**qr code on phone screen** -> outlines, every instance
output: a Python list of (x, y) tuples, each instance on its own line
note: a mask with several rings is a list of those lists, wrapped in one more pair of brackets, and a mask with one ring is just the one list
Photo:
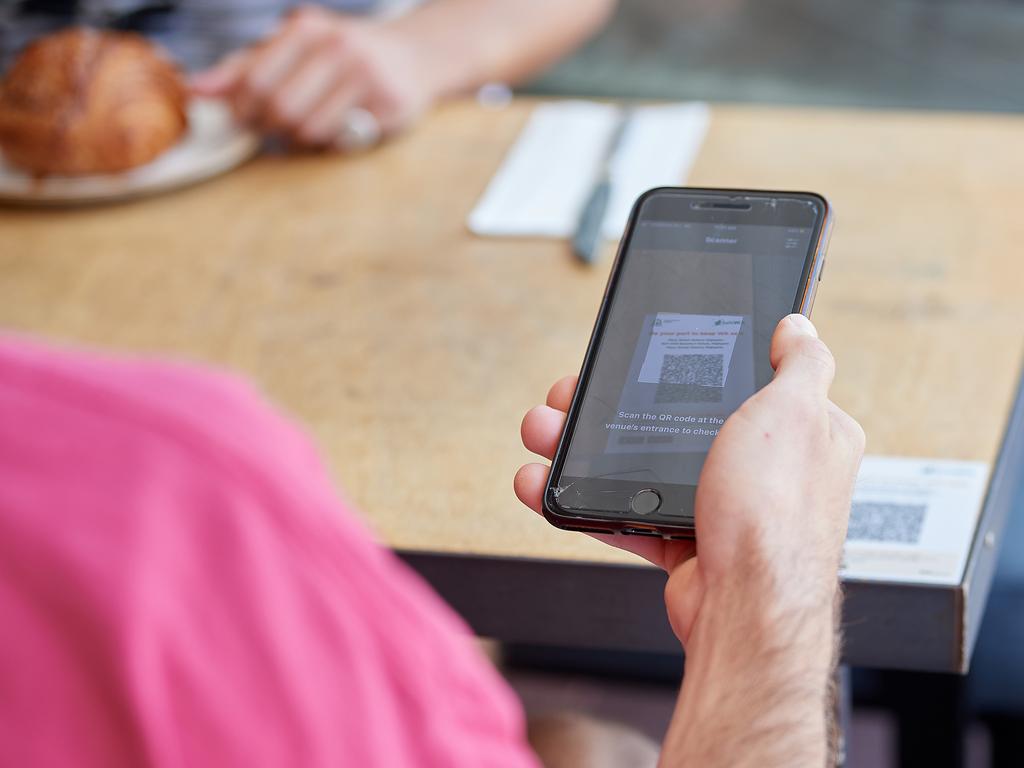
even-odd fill
[(722, 397), (722, 389), (724, 382), (724, 356), (720, 354), (686, 354), (674, 355), (666, 354), (663, 358), (658, 387), (655, 394), (655, 403), (721, 402)]
[(920, 539), (926, 512), (926, 504), (899, 504), (875, 502), (854, 502), (851, 511), (847, 539), (868, 541), (916, 544)]

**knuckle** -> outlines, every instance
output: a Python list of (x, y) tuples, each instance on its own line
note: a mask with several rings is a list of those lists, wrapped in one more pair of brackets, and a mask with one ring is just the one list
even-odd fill
[(371, 111), (377, 119), (383, 129), (389, 124), (397, 121), (402, 111), (401, 103), (391, 94), (384, 91), (375, 92)]
[(850, 455), (858, 457), (863, 454), (866, 443), (866, 433), (858, 421), (838, 407), (833, 407), (830, 413), (832, 424), (832, 433), (840, 447), (846, 449)]
[(300, 143), (310, 146), (316, 146), (328, 143), (328, 137), (327, 132), (321, 123), (304, 122), (296, 131), (296, 138)]
[(267, 97), (271, 93), (273, 85), (272, 74), (268, 69), (266, 61), (260, 61), (251, 66), (244, 74), (241, 81), (241, 87), (244, 92), (253, 97), (260, 99)]
[(292, 124), (295, 120), (294, 109), (288, 99), (279, 94), (276, 94), (267, 101), (268, 111), (273, 119), (283, 124), (288, 125)]
[(362, 50), (357, 47), (350, 51), (352, 58), (350, 66), (353, 77), (358, 81), (365, 83), (371, 83), (375, 84), (379, 71), (374, 61)]
[(854, 452), (858, 455), (863, 454), (866, 444), (866, 434), (863, 428), (857, 420), (845, 414), (844, 415), (844, 433), (847, 437)]
[(311, 4), (302, 4), (293, 11), (289, 18), (289, 22), (294, 28), (301, 29), (307, 29), (319, 24), (323, 16), (323, 12), (318, 6)]
[(859, 454), (863, 454), (866, 448), (867, 442), (867, 438), (865, 430), (858, 421), (854, 420), (853, 423), (855, 428), (856, 444)]
[(833, 355), (827, 346), (821, 339), (812, 337), (805, 337), (799, 344), (798, 351), (801, 356), (818, 365), (826, 372), (834, 371), (835, 363)]
[(337, 56), (349, 52), (351, 47), (350, 36), (346, 28), (342, 26), (335, 25), (323, 41), (323, 46), (326, 52), (334, 56)]
[(241, 90), (249, 94), (258, 95), (262, 95), (265, 89), (264, 79), (261, 75), (260, 67), (252, 67), (243, 75), (240, 82)]

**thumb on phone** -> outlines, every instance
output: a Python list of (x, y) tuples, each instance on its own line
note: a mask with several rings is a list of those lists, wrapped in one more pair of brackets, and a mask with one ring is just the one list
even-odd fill
[(813, 394), (824, 399), (827, 395), (835, 374), (835, 362), (830, 350), (818, 337), (816, 329), (808, 318), (800, 314), (791, 314), (781, 320), (773, 336), (770, 351), (770, 361), (776, 372), (775, 381)]

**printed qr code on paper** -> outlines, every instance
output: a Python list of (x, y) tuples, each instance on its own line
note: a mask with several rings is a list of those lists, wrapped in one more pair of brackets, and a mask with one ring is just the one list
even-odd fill
[(722, 389), (724, 382), (724, 356), (720, 354), (681, 354), (677, 355), (665, 354), (663, 360), (660, 372), (658, 388), (655, 394), (655, 403), (719, 402), (722, 398)]
[(856, 540), (916, 544), (920, 539), (927, 508), (925, 504), (900, 504), (876, 502), (856, 501), (852, 504), (847, 540)]

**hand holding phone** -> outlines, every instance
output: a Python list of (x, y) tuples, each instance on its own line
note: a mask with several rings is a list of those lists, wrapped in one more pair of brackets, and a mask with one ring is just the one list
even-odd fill
[[(778, 374), (729, 417), (709, 452), (701, 474), (695, 509), (699, 554), (694, 541), (595, 533), (593, 537), (635, 553), (671, 573), (665, 599), (673, 628), (684, 645), (689, 639), (700, 609), (709, 593), (728, 594), (734, 602), (750, 600), (776, 612), (781, 606), (830, 612), (855, 477), (864, 445), (864, 435), (858, 424), (827, 398), (834, 368), (829, 349), (821, 342), (809, 320), (794, 315), (781, 321), (771, 340), (770, 362)], [(528, 450), (552, 460), (578, 380), (572, 375), (554, 384), (545, 404), (531, 409), (522, 422), (522, 439)], [(515, 491), (522, 502), (540, 514), (549, 467), (534, 462), (521, 467), (515, 478)]]
[(769, 355), (771, 334), (781, 318), (791, 312), (809, 314), (822, 268), (830, 220), (828, 202), (816, 194), (675, 188), (659, 188), (643, 194), (634, 207), (615, 261), (543, 498), (544, 516), (555, 526), (573, 530), (680, 538), (693, 537), (698, 478), (716, 435), (736, 408), (773, 378)]
[[(831, 355), (807, 320), (795, 315), (780, 322), (772, 341), (770, 357), (777, 376), (729, 417), (709, 452), (701, 474), (695, 512), (698, 541), (593, 533), (598, 538), (643, 556), (670, 572), (664, 596), (670, 624), (686, 650), (686, 672), (679, 702), (663, 742), (662, 761), (685, 764), (704, 761), (762, 763), (769, 750), (786, 763), (823, 764), (835, 756), (836, 745), (824, 704), (836, 661), (838, 570), (855, 477), (865, 439), (858, 425), (827, 399), (833, 372)], [(525, 446), (549, 459), (553, 456), (576, 382), (573, 376), (553, 386), (546, 405), (531, 409), (521, 426)], [(548, 467), (529, 463), (517, 472), (514, 489), (521, 500), (540, 513)]]

